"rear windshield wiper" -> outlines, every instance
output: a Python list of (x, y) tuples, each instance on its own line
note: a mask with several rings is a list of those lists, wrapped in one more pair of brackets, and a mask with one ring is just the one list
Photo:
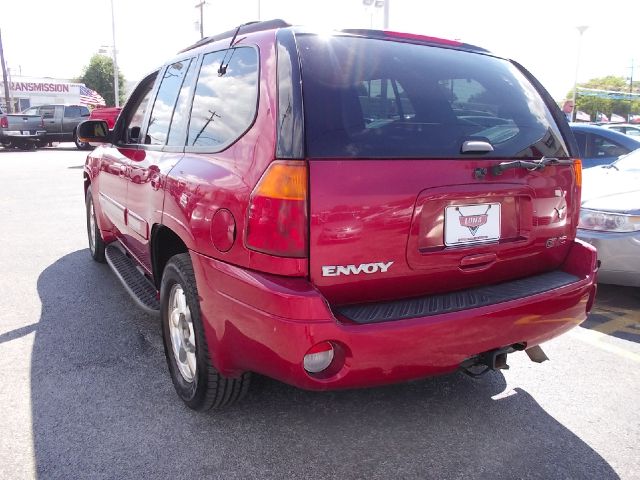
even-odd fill
[(563, 160), (553, 157), (543, 157), (543, 159), (530, 161), (522, 160), (507, 162), (503, 162), (497, 165), (491, 166), (491, 173), (496, 176), (501, 175), (505, 170), (519, 168), (523, 168), (532, 171), (541, 170), (550, 165), (572, 165), (573, 161), (569, 159)]

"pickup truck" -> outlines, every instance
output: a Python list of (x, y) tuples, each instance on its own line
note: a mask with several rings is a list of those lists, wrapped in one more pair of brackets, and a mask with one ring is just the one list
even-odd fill
[(78, 149), (85, 149), (90, 148), (88, 143), (78, 141), (76, 134), (76, 130), (79, 123), (89, 118), (90, 112), (86, 106), (82, 105), (73, 105), (51, 104), (31, 107), (24, 111), (25, 114), (32, 114), (41, 116), (44, 122), (44, 127), (46, 131), (46, 138), (41, 144), (42, 147), (46, 143), (55, 141), (59, 142), (74, 141)]
[(0, 108), (0, 142), (5, 148), (12, 147), (28, 150), (33, 148), (45, 141), (46, 130), (45, 131), (42, 117), (38, 115), (16, 114), (5, 114)]
[(91, 111), (89, 119), (94, 120), (105, 120), (107, 123), (109, 129), (113, 129), (116, 121), (122, 108), (120, 107), (96, 107)]

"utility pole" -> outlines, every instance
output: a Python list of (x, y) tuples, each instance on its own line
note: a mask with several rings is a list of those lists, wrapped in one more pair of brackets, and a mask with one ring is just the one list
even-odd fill
[(632, 97), (633, 91), (633, 85), (634, 63), (634, 59), (632, 59), (631, 62), (630, 72), (629, 99), (629, 112), (627, 120), (630, 124), (631, 121), (633, 96)]
[(111, 0), (112, 26), (113, 52), (113, 63), (114, 77), (115, 103), (115, 107), (119, 107), (119, 74), (117, 62), (116, 43), (115, 32), (114, 9), (113, 4), (113, 0)]
[(200, 9), (200, 25), (199, 23), (200, 31), (200, 36), (202, 40), (204, 38), (203, 27), (203, 7), (207, 3), (203, 0), (199, 2), (201, 3), (196, 4), (195, 7)]
[(12, 108), (10, 100), (9, 89), (9, 84), (7, 76), (6, 66), (4, 56), (3, 47), (2, 43), (1, 30), (0, 31), (0, 62), (2, 65), (2, 72), (4, 88), (5, 103), (6, 105), (7, 113), (12, 113)]

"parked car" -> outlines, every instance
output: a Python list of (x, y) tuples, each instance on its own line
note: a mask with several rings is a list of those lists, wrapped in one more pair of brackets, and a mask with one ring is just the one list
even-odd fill
[(0, 108), (0, 144), (6, 148), (33, 149), (45, 138), (46, 133), (44, 129), (42, 117), (38, 115), (14, 114), (5, 114)]
[(116, 121), (119, 114), (122, 109), (121, 107), (95, 107), (91, 112), (89, 118), (93, 120), (97, 119), (101, 119), (106, 121), (109, 129), (113, 129)]
[(637, 140), (627, 135), (600, 126), (585, 124), (572, 123), (570, 125), (576, 140), (583, 168), (587, 168), (610, 164), (619, 157), (628, 153), (640, 147), (640, 139)]
[(599, 282), (640, 287), (640, 150), (636, 150), (609, 165), (595, 168), (584, 172), (583, 183), (582, 205), (578, 233), (578, 237), (597, 247), (598, 255), (601, 265), (598, 275)]
[(410, 34), (366, 30), (347, 30), (324, 36), (277, 20), (252, 24), (198, 42), (143, 79), (125, 105), (112, 132), (104, 121), (85, 121), (78, 127), (81, 140), (103, 144), (87, 156), (84, 179), (89, 247), (93, 260), (108, 262), (137, 302), (160, 317), (168, 366), (177, 393), (189, 407), (201, 410), (230, 404), (245, 394), (252, 371), (306, 389), (320, 390), (372, 386), (462, 370), (473, 375), (507, 367), (507, 354), (524, 349), (535, 362), (546, 359), (539, 345), (584, 321), (595, 295), (596, 253), (593, 247), (574, 238), (579, 215), (581, 167), (571, 131), (552, 98), (523, 67), (468, 44)]
[(640, 140), (640, 125), (637, 125), (625, 123), (610, 123), (600, 125), (604, 128), (619, 132), (632, 137), (638, 137)]
[(51, 142), (69, 142), (73, 141), (78, 149), (85, 149), (89, 148), (88, 143), (79, 141), (76, 134), (77, 126), (80, 122), (89, 118), (90, 113), (88, 108), (83, 105), (42, 105), (29, 108), (22, 113), (42, 116), (46, 133), (46, 139), (41, 145)]

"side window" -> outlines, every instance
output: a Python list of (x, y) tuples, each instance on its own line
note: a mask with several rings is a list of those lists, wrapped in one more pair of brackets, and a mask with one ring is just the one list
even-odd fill
[(81, 116), (80, 113), (80, 107), (76, 106), (67, 106), (69, 107), (64, 107), (64, 118), (77, 118)]
[[(243, 47), (224, 51), (216, 52), (205, 55), (198, 79), (191, 113), (188, 137), (188, 146), (220, 148), (240, 137), (252, 123), (256, 110), (258, 95), (258, 57), (255, 49)], [(223, 61), (227, 65), (226, 72), (220, 76), (218, 72)]]
[(592, 149), (593, 147), (592, 157), (615, 157), (629, 153), (629, 150), (613, 141), (606, 138), (598, 135), (594, 135)]
[(174, 109), (183, 81), (192, 60), (188, 60), (180, 61), (168, 66), (163, 76), (151, 114), (147, 131), (147, 136), (145, 142), (152, 145), (165, 145), (167, 138)]
[(79, 106), (81, 107), (78, 107), (80, 111), (80, 116), (83, 117), (88, 117), (90, 116), (90, 112), (88, 108), (84, 106)]
[(192, 90), (191, 85), (195, 73), (196, 61), (191, 61), (186, 75), (182, 84), (172, 119), (167, 141), (167, 145), (174, 146), (184, 146), (190, 106), (190, 101)]
[(121, 141), (128, 144), (133, 144), (140, 143), (140, 136), (142, 124), (144, 120), (146, 111), (149, 104), (154, 83), (157, 73), (156, 72), (142, 81), (133, 93), (131, 97), (133, 104), (129, 110), (127, 103), (128, 119), (124, 137)]
[(53, 119), (55, 115), (55, 107), (53, 106), (42, 106), (44, 107), (40, 107), (40, 114), (43, 118), (44, 119)]

